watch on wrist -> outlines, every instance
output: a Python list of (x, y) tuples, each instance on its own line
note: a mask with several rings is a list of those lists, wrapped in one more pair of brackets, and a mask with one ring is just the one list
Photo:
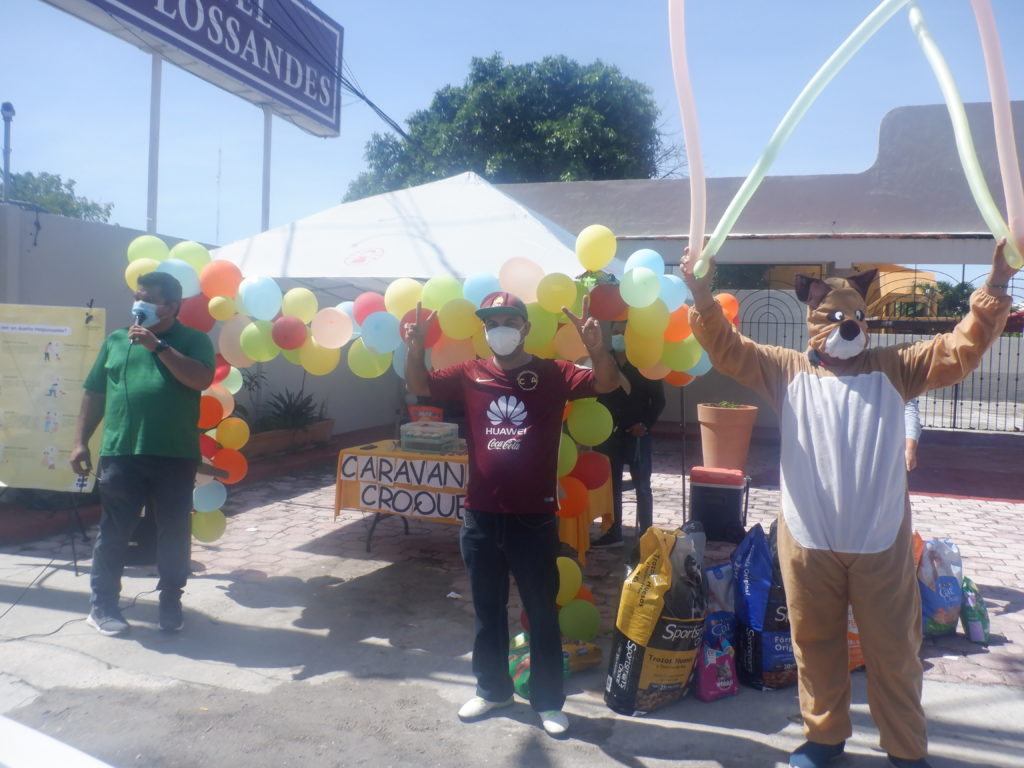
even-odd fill
[(157, 340), (157, 344), (153, 350), (153, 354), (158, 355), (167, 350), (171, 348), (169, 344), (164, 340)]

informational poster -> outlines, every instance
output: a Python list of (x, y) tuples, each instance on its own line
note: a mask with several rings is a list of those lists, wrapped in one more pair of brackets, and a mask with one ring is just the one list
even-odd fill
[[(71, 470), (70, 458), (76, 423), (83, 395), (83, 383), (99, 352), (105, 337), (105, 310), (99, 309), (0, 304), (0, 486), (56, 491), (90, 491), (95, 477), (81, 478)], [(98, 455), (99, 429), (91, 442), (93, 456)]]

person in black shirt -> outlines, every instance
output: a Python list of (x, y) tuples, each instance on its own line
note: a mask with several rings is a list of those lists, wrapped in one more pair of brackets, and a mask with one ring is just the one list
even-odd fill
[(613, 355), (630, 386), (628, 393), (623, 387), (599, 396), (598, 400), (608, 408), (613, 418), (613, 433), (597, 450), (609, 456), (611, 467), (614, 520), (610, 529), (593, 543), (591, 547), (607, 547), (622, 544), (622, 472), (625, 465), (629, 466), (637, 503), (637, 532), (638, 536), (651, 526), (653, 514), (653, 496), (651, 487), (652, 455), (650, 431), (658, 419), (665, 405), (663, 382), (647, 379), (626, 359), (624, 343), (625, 322), (613, 322), (611, 328), (611, 344)]

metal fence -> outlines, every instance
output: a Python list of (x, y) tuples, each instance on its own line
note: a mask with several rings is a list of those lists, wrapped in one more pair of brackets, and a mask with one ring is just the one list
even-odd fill
[[(920, 415), (923, 427), (1002, 432), (1024, 432), (1024, 339), (1020, 336), (1002, 335), (984, 356), (979, 366), (962, 383), (926, 393), (920, 399)], [(740, 302), (740, 320), (743, 333), (758, 342), (800, 350), (806, 349), (808, 339), (804, 305), (799, 302), (792, 291), (767, 289), (752, 291), (734, 291)], [(929, 339), (930, 335), (872, 333), (872, 344), (887, 346)]]

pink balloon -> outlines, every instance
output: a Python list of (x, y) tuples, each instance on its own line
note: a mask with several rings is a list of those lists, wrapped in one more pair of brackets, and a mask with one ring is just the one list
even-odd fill
[(503, 290), (515, 295), (528, 304), (537, 301), (537, 286), (545, 275), (543, 268), (538, 264), (530, 259), (523, 257), (514, 257), (504, 261), (499, 270), (499, 282)]
[(379, 311), (386, 311), (385, 299), (382, 294), (374, 292), (364, 292), (357, 297), (353, 304), (353, 315), (357, 324), (361, 325), (367, 316)]
[(685, 0), (670, 0), (669, 9), (670, 50), (677, 97), (682, 121), (690, 181), (690, 225), (688, 242), (691, 248), (690, 259), (695, 261), (703, 248), (706, 217), (706, 186), (696, 106), (688, 67), (685, 28)]
[(301, 347), (306, 341), (308, 335), (306, 326), (299, 317), (287, 316), (282, 316), (274, 320), (271, 333), (273, 341), (282, 349), (292, 350)]
[(218, 348), (223, 358), (234, 367), (242, 368), (252, 366), (254, 361), (242, 351), (240, 344), (241, 331), (252, 321), (247, 315), (236, 315), (222, 325), (218, 339)]
[(319, 311), (311, 322), (311, 330), (314, 341), (322, 347), (334, 349), (340, 348), (350, 340), (353, 330), (352, 321), (348, 314), (334, 307), (327, 307)]

